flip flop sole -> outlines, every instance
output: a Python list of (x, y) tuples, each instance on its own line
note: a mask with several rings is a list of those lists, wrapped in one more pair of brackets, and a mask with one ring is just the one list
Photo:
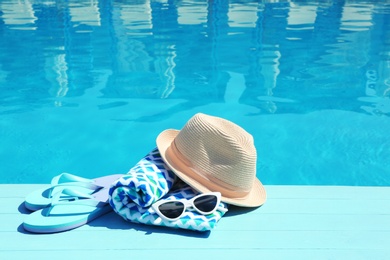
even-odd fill
[[(73, 213), (67, 213), (66, 206), (59, 210), (57, 209), (55, 215), (47, 215), (47, 211), (51, 208), (45, 208), (34, 212), (27, 216), (27, 217), (23, 223), (24, 230), (34, 233), (54, 233), (66, 231), (79, 227), (86, 224), (99, 217), (111, 211), (112, 211), (111, 205), (107, 204), (102, 207), (95, 208), (88, 206), (70, 206)], [(64, 211), (61, 215), (59, 211)]]

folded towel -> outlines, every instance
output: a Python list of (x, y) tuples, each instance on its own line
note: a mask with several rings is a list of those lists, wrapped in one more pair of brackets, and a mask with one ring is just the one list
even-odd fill
[[(114, 211), (128, 221), (150, 225), (162, 226), (200, 231), (208, 231), (213, 229), (227, 210), (227, 204), (221, 202), (217, 211), (208, 215), (203, 215), (194, 210), (189, 209), (178, 219), (174, 221), (163, 219), (154, 211), (151, 205), (158, 200), (186, 199), (190, 199), (200, 194), (179, 179), (174, 183), (175, 176), (162, 160), (156, 149), (138, 163), (135, 167), (130, 170), (129, 174), (121, 178), (114, 183), (110, 189), (109, 194), (110, 196), (109, 201)], [(139, 165), (148, 165), (143, 167)]]
[(148, 207), (168, 193), (172, 186), (176, 178), (174, 173), (166, 166), (161, 157), (157, 148), (155, 148), (135, 165), (129, 172), (114, 182), (109, 189), (109, 201), (114, 210), (121, 211), (121, 207), (125, 207), (129, 203), (135, 203), (142, 207)]

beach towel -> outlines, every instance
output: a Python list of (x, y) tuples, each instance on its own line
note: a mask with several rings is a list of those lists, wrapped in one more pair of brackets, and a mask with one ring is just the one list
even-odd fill
[(153, 209), (151, 205), (159, 200), (186, 199), (191, 199), (200, 193), (198, 192), (177, 178), (163, 161), (157, 149), (155, 149), (146, 156), (124, 176), (114, 182), (109, 191), (109, 202), (114, 211), (127, 221), (144, 224), (201, 231), (208, 231), (213, 229), (227, 210), (227, 204), (221, 202), (218, 210), (211, 214), (207, 215), (203, 215), (192, 209), (187, 209), (183, 215), (178, 219), (173, 221), (162, 219)]
[(121, 207), (125, 207), (130, 202), (135, 203), (141, 207), (148, 207), (168, 193), (172, 186), (176, 178), (174, 174), (164, 163), (157, 149), (154, 149), (137, 163), (136, 165), (129, 170), (129, 172), (118, 179), (112, 184), (109, 190), (109, 201), (114, 210), (121, 211)]

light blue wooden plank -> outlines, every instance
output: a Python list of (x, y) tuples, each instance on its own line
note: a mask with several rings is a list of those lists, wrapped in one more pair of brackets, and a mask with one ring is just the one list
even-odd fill
[(318, 214), (390, 214), (390, 207), (388, 207), (390, 200), (384, 200), (362, 199), (358, 200), (344, 199), (314, 199), (310, 198), (302, 199), (271, 199), (271, 197), (261, 209), (266, 213), (280, 213), (280, 214), (293, 212), (305, 214), (317, 213)]
[[(254, 210), (252, 209), (242, 209), (235, 207), (230, 207), (230, 213), (243, 216), (259, 211), (263, 214), (282, 214), (289, 213), (312, 214), (363, 214), (361, 215), (370, 214), (390, 214), (390, 207), (388, 207), (390, 201), (386, 200), (349, 200), (341, 199), (337, 200), (331, 199), (323, 199), (319, 200), (313, 199), (290, 199), (286, 200), (269, 198), (266, 203), (266, 204), (261, 207)], [(1, 207), (0, 208), (0, 214), (7, 213), (17, 213), (24, 208), (23, 204), (24, 198), (0, 198)]]
[[(133, 244), (140, 248), (149, 243), (153, 244), (155, 249), (168, 247), (183, 240), (191, 244), (193, 239), (197, 241), (193, 248), (230, 248), (234, 246), (238, 248), (277, 248), (281, 245), (285, 248), (336, 248), (353, 249), (359, 248), (376, 249), (386, 249), (390, 241), (390, 230), (380, 230), (386, 222), (387, 218), (381, 218), (382, 222), (373, 222), (369, 219), (360, 219), (366, 222), (371, 222), (372, 226), (363, 226), (356, 222), (355, 227), (343, 228), (342, 224), (333, 226), (329, 222), (325, 227), (305, 226), (306, 218), (298, 219), (294, 227), (294, 221), (288, 223), (278, 222), (277, 218), (270, 218), (261, 228), (245, 229), (236, 228), (240, 226), (238, 217), (231, 217), (230, 222), (222, 219), (216, 229), (207, 234), (140, 225), (125, 222), (115, 214), (108, 214), (87, 225), (71, 231), (57, 234), (45, 235), (28, 235), (20, 233), (15, 230), (0, 232), (0, 236), (9, 238), (0, 245), (9, 250), (32, 250), (39, 248), (41, 244), (45, 244), (56, 250), (61, 250), (63, 245), (69, 249), (76, 250), (82, 248), (87, 248), (91, 250), (103, 248), (113, 248), (118, 249), (127, 247), (127, 240), (138, 241)], [(109, 240), (102, 244), (94, 242), (91, 247), (90, 242), (103, 237), (115, 237), (115, 240)], [(234, 239), (239, 238), (240, 243), (236, 246), (226, 239)], [(19, 240), (24, 245), (23, 249), (12, 243)], [(333, 222), (337, 222), (337, 218), (333, 218)], [(289, 215), (283, 218), (288, 219)], [(19, 228), (16, 224), (14, 228)], [(61, 244), (66, 241), (66, 245)]]
[[(332, 213), (324, 213), (321, 211), (317, 212), (317, 210), (314, 206), (310, 214), (297, 212), (293, 211), (294, 207), (290, 212), (278, 213), (266, 212), (265, 207), (249, 212), (236, 215), (235, 208), (231, 209), (226, 215), (218, 224), (225, 229), (232, 230), (255, 230), (274, 229), (299, 230), (304, 228), (314, 230), (322, 230), (330, 228), (337, 230), (353, 230), (357, 228), (363, 228), (373, 230), (390, 230), (390, 214), (386, 214), (382, 213), (378, 214), (352, 214), (351, 212), (343, 213), (335, 211)], [(22, 207), (19, 207), (20, 212), (16, 212), (16, 207), (12, 207), (0, 200), (4, 207), (12, 209), (9, 214), (7, 211), (0, 214), (0, 230), (3, 230), (2, 227), (9, 229), (17, 223), (22, 223), (24, 219), (29, 212)], [(122, 220), (118, 215), (112, 214), (116, 221)], [(15, 224), (10, 226), (10, 222)], [(340, 207), (335, 204), (334, 207)], [(384, 207), (386, 210), (388, 207)]]
[(390, 250), (343, 250), (319, 249), (317, 250), (285, 249), (268, 250), (260, 249), (239, 250), (234, 248), (226, 250), (201, 250), (179, 249), (156, 250), (152, 249), (146, 250), (141, 250), (134, 248), (133, 249), (113, 250), (94, 250), (93, 252), (86, 250), (71, 250), (49, 251), (30, 251), (8, 252), (2, 252), (3, 259), (25, 259), (27, 255), (31, 259), (52, 260), (53, 258), (58, 259), (94, 259), (98, 260), (117, 259), (176, 259), (173, 257), (184, 258), (187, 260), (212, 259), (223, 259), (227, 260), (238, 259), (262, 259), (273, 260), (298, 259), (302, 260), (306, 259), (327, 260), (331, 259), (376, 260), (386, 260), (390, 254)]
[(238, 259), (262, 259), (273, 260), (298, 259), (303, 260), (307, 259), (324, 260), (334, 259), (373, 260), (386, 260), (390, 254), (390, 250), (375, 250), (359, 249), (353, 250), (313, 249), (309, 250), (295, 249), (252, 249), (242, 250), (234, 248), (221, 250), (217, 249), (213, 250), (206, 249), (204, 250), (178, 249), (172, 248), (164, 250), (158, 250), (150, 249), (146, 250), (134, 248), (127, 248), (119, 250), (105, 250), (97, 249), (93, 251), (83, 250), (34, 251), (11, 251), (1, 252), (3, 259), (26, 259), (26, 255), (30, 259), (50, 260), (55, 259), (61, 260), (76, 259), (74, 260), (85, 259), (103, 260), (112, 259), (166, 259), (185, 258), (186, 260), (213, 259), (235, 260)]
[[(287, 212), (306, 213), (319, 213), (358, 214), (369, 214), (373, 213), (390, 214), (390, 207), (386, 207), (390, 202), (390, 191), (389, 196), (385, 196), (375, 199), (371, 196), (377, 192), (372, 192), (372, 189), (363, 189), (368, 193), (362, 198), (357, 199), (352, 197), (349, 199), (333, 199), (333, 197), (320, 199), (309, 196), (306, 198), (275, 198), (271, 192), (266, 203), (259, 210), (263, 211), (263, 213), (283, 213)], [(6, 192), (8, 186), (2, 185), (0, 191), (0, 200), (3, 206), (0, 209), (0, 213), (7, 213), (16, 212), (15, 210), (22, 204), (25, 197), (29, 192), (33, 191), (36, 187), (32, 188), (26, 188), (27, 186), (23, 185), (22, 196), (9, 196)], [(381, 188), (378, 188), (378, 193), (383, 194), (382, 190), (390, 190), (390, 188), (385, 189)], [(330, 191), (323, 191), (323, 196), (324, 198)], [(358, 194), (366, 193), (359, 188), (356, 189), (362, 191)], [(286, 190), (291, 190), (291, 187), (286, 186)], [(306, 186), (303, 186), (304, 190), (310, 188)], [(14, 192), (17, 188), (10, 189)], [(268, 189), (273, 191), (273, 186)], [(246, 209), (242, 209), (242, 212), (245, 213)], [(330, 190), (334, 190), (334, 187), (330, 187)], [(337, 190), (343, 190), (339, 186)]]
[(174, 233), (163, 229), (147, 229), (144, 227), (134, 227), (136, 228), (123, 231), (117, 230), (109, 230), (97, 232), (92, 230), (88, 231), (82, 230), (51, 235), (29, 235), (13, 232), (4, 232), (0, 235), (6, 235), (7, 240), (2, 243), (0, 250), (24, 250), (29, 251), (46, 248), (52, 250), (97, 250), (95, 249), (117, 250), (129, 248), (134, 248), (146, 250), (152, 249), (159, 250), (174, 249), (172, 248), (197, 250), (202, 249), (229, 249), (233, 248), (242, 249), (276, 249), (280, 248), (289, 249), (335, 249), (354, 250), (358, 249), (377, 250), (387, 250), (390, 243), (390, 232), (372, 231), (309, 231), (305, 230), (301, 231), (249, 231), (241, 232), (233, 231), (215, 230), (208, 237), (203, 237), (199, 234), (192, 234), (189, 232), (178, 232)]
[[(319, 231), (323, 230), (346, 231), (350, 230), (377, 231), (390, 231), (390, 216), (385, 214), (371, 215), (337, 215), (331, 214), (327, 215), (319, 214), (263, 214), (253, 214), (241, 215), (233, 217), (223, 217), (216, 227), (225, 231), (245, 231), (268, 230), (287, 230), (285, 231), (314, 230)], [(25, 218), (27, 214), (0, 214), (0, 231), (15, 231)], [(95, 223), (103, 222), (101, 227), (90, 227), (96, 230), (104, 229), (104, 223), (109, 224), (117, 223), (117, 226), (121, 226), (124, 228), (131, 225), (114, 213), (113, 213), (96, 220)]]
[(51, 187), (49, 185), (35, 184), (0, 184), (0, 198), (23, 198), (31, 192), (38, 189), (47, 187)]
[(30, 212), (24, 206), (24, 199), (22, 198), (0, 198), (0, 202), (2, 206), (0, 208), (0, 214), (6, 214)]

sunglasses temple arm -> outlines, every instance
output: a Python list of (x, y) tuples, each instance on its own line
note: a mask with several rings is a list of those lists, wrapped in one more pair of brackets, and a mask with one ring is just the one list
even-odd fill
[(227, 208), (220, 206), (219, 207), (218, 205), (217, 210), (225, 213), (229, 210)]

